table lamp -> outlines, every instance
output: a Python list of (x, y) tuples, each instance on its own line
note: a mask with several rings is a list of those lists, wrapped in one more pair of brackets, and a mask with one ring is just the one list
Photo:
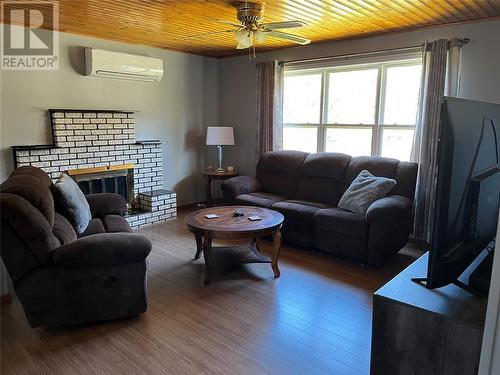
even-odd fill
[(223, 145), (234, 145), (234, 140), (233, 127), (207, 127), (206, 145), (216, 145), (217, 147), (218, 167), (216, 171), (219, 172), (224, 172), (224, 168), (222, 167), (222, 163)]

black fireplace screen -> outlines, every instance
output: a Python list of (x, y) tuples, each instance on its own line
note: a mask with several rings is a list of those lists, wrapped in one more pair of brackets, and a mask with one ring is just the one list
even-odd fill
[(77, 183), (85, 195), (99, 193), (115, 193), (123, 196), (129, 204), (133, 199), (133, 168), (129, 169), (115, 170), (109, 170), (85, 173), (75, 173), (75, 171), (69, 171), (71, 176)]

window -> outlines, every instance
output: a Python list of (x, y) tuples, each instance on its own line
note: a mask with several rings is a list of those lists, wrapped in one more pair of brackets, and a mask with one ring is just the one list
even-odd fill
[(354, 156), (365, 155), (379, 155), (409, 161), (416, 119), (421, 75), (421, 61), (417, 59), (403, 61), (285, 72), (284, 84), (283, 131), (283, 148), (312, 152), (343, 152)]

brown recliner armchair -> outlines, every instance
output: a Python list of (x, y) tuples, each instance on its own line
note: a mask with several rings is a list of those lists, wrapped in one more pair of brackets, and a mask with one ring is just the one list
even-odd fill
[(46, 326), (60, 326), (132, 316), (146, 311), (147, 305), (146, 278), (146, 259), (151, 249), (151, 241), (140, 235), (134, 234), (123, 216), (127, 206), (123, 198), (114, 194), (99, 194), (87, 196), (93, 217), (86, 231), (78, 238), (69, 221), (56, 211), (51, 190), (53, 184), (48, 175), (38, 168), (23, 167), (14, 171), (0, 187), (1, 242), (0, 253), (31, 327)]

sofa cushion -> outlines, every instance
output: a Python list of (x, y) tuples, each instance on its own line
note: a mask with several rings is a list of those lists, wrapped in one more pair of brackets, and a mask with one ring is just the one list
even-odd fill
[(119, 215), (107, 215), (103, 217), (102, 221), (104, 225), (105, 230), (107, 233), (120, 232), (132, 232), (132, 230), (125, 218)]
[[(0, 249), (3, 257), (5, 253), (10, 253), (11, 259), (16, 258), (12, 263), (31, 263), (30, 259), (35, 259), (40, 264), (45, 264), (49, 259), (48, 255), (51, 251), (60, 246), (60, 241), (52, 232), (53, 228), (42, 213), (32, 205), (29, 201), (18, 195), (9, 193), (2, 192), (0, 195), (0, 214), (2, 225), (2, 229), (7, 228), (10, 232), (9, 236), (0, 235), (2, 245)], [(9, 238), (13, 241), (14, 235), (16, 239), (22, 239), (22, 244), (17, 241), (6, 242)], [(29, 250), (25, 252), (23, 246), (27, 246)]]
[(365, 214), (371, 204), (377, 200), (383, 198), (391, 191), (396, 184), (396, 180), (388, 178), (375, 176), (366, 170), (363, 170), (353, 181), (341, 198), (337, 207), (361, 214)]
[(290, 197), (295, 197), (296, 192), (301, 173), (302, 165), (308, 153), (297, 151), (282, 150), (280, 151), (268, 152), (261, 156), (257, 165), (257, 177), (260, 183), (263, 192)]
[(127, 203), (124, 197), (118, 194), (112, 193), (99, 193), (93, 194), (86, 195), (86, 199), (89, 204), (92, 216), (93, 217), (98, 217), (102, 218), (108, 215), (124, 215), (127, 211)]
[(77, 239), (77, 235), (70, 222), (62, 215), (56, 212), (54, 219), (53, 234), (58, 238), (62, 245), (69, 243)]
[(327, 206), (323, 203), (299, 200), (285, 200), (287, 201), (278, 202), (272, 205), (271, 208), (282, 213), (285, 217), (282, 229), (283, 238), (287, 241), (302, 246), (313, 246), (314, 213), (318, 210)]
[(16, 169), (11, 173), (9, 177), (19, 176), (21, 175), (25, 175), (37, 178), (43, 186), (45, 186), (51, 188), (53, 184), (51, 179), (47, 173), (42, 170), (42, 169), (31, 166), (24, 166)]
[(312, 222), (314, 215), (319, 209), (328, 207), (326, 204), (318, 202), (298, 200), (286, 200), (280, 202), (274, 203), (271, 208), (284, 214), (285, 218), (289, 220), (292, 219), (308, 221)]
[(54, 223), (54, 200), (51, 192), (49, 188), (44, 186), (47, 181), (43, 181), (40, 177), (27, 174), (15, 174), (8, 178), (0, 187), (0, 192), (14, 194), (24, 199), (37, 209), (46, 219), (50, 227), (52, 227)]
[(271, 207), (274, 203), (288, 199), (287, 197), (279, 195), (267, 193), (259, 192), (254, 193), (242, 194), (236, 197), (235, 199), (238, 204), (254, 206), (263, 207), (267, 208)]
[(78, 235), (79, 238), (94, 234), (105, 233), (106, 231), (103, 223), (101, 219), (99, 218), (95, 218), (91, 219), (85, 231), (79, 234)]
[(87, 227), (92, 217), (89, 204), (83, 193), (75, 181), (69, 176), (63, 173), (55, 184), (53, 190), (56, 207), (71, 223), (78, 234), (83, 233)]
[(301, 172), (301, 178), (299, 182), (295, 198), (305, 200), (323, 202), (333, 205), (337, 205), (344, 189), (345, 178), (347, 167), (351, 158), (349, 155), (338, 153), (319, 153), (308, 155), (304, 161)]
[(364, 214), (363, 215), (336, 208), (328, 208), (326, 209), (321, 209), (316, 211), (314, 218), (314, 224), (317, 228), (328, 231), (342, 233), (356, 237), (367, 237), (369, 227)]

